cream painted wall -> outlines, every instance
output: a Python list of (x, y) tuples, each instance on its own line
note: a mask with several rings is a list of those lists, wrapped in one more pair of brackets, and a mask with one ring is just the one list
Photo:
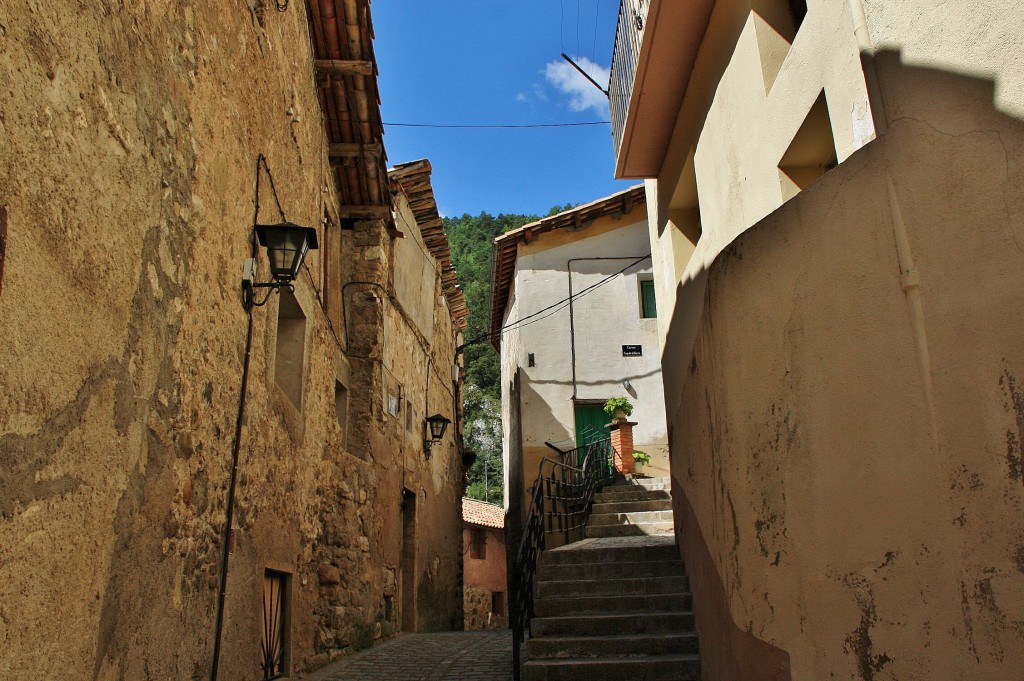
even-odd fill
[[(708, 88), (709, 104), (700, 106), (701, 93), (688, 93), (660, 176), (647, 181), (652, 242), (662, 251), (661, 262), (679, 264), (659, 270), (658, 293), (667, 310), (676, 308), (677, 287), (681, 281), (700, 281), (702, 272), (735, 237), (784, 203), (778, 165), (816, 99), (825, 91), (837, 155), (840, 162), (875, 137), (850, 5), (847, 0), (811, 0), (808, 13), (769, 90), (764, 75), (764, 60), (777, 58), (767, 40), (764, 21), (744, 3), (718, 3), (707, 34), (720, 42), (701, 46), (692, 86)], [(696, 190), (702, 233), (695, 249), (686, 239), (673, 238), (669, 208), (688, 203)], [(692, 158), (695, 187), (682, 180), (685, 165)], [(664, 345), (668, 316), (662, 320), (661, 339)], [(689, 353), (676, 342), (672, 352)], [(732, 51), (722, 48), (732, 40)]]
[(973, 0), (969, 2), (938, 3), (931, 0), (853, 0), (862, 2), (871, 44), (874, 49), (901, 51), (904, 64), (934, 68), (958, 74), (995, 80), (995, 104), (997, 109), (1018, 118), (1024, 118), (1024, 52), (1021, 48), (1024, 40), (1024, 20), (1020, 4), (1009, 0)]

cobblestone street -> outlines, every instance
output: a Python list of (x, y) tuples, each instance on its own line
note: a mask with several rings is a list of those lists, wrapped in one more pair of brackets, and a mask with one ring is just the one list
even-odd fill
[(451, 632), (424, 634), (405, 634), (383, 644), (335, 662), (308, 677), (306, 681), (461, 681), (465, 680), (512, 681), (511, 632), (507, 630), (495, 631)]

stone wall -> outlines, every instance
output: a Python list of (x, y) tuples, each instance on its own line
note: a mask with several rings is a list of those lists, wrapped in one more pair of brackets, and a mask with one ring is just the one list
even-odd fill
[(500, 614), (492, 612), (492, 592), (486, 589), (466, 586), (464, 590), (464, 605), (465, 631), (508, 628), (507, 606), (504, 612)]
[[(0, 70), (8, 74), (0, 114), (0, 205), (7, 209), (7, 230), (0, 288), (0, 446), (0, 639), (6, 650), (0, 678), (135, 679), (204, 678), (210, 666), (232, 443), (238, 411), (247, 322), (239, 297), (239, 268), (249, 253), (258, 154), (266, 154), (287, 219), (319, 228), (322, 250), (312, 252), (293, 295), (305, 318), (302, 388), (297, 405), (275, 380), (280, 295), (256, 309), (220, 670), (222, 679), (255, 678), (259, 673), (264, 570), (284, 571), (289, 578), (288, 665), (294, 676), (396, 631), (402, 622), (403, 488), (417, 496), (414, 561), (416, 629), (461, 628), (459, 573), (459, 458), (451, 434), (425, 458), (420, 419), (411, 429), (386, 412), (387, 386), (397, 376), (416, 412), (453, 414), (452, 373), (456, 335), (449, 312), (435, 295), (433, 335), (425, 338), (409, 325), (391, 288), (393, 242), (382, 222), (358, 223), (353, 231), (337, 231), (336, 204), (312, 73), (304, 2), (277, 13), (265, 5), (156, 2), (130, 7), (102, 1), (88, 5), (7, 4), (0, 7)], [(262, 176), (260, 219), (279, 220), (267, 175)], [(342, 428), (336, 403), (338, 381), (347, 388), (347, 426)], [(338, 318), (330, 325), (321, 305), (329, 300)]]
[[(680, 407), (670, 412), (677, 527), (693, 586), (705, 678), (992, 679), (1011, 676), (1024, 666), (1020, 641), (1024, 619), (1024, 496), (1020, 445), (1024, 420), (1020, 385), (1024, 276), (1020, 266), (1024, 234), (1024, 124), (993, 109), (993, 84), (938, 70), (906, 67), (891, 52), (876, 59), (888, 131), (734, 241), (708, 269), (699, 329), (684, 381), (674, 382)], [(687, 297), (688, 282), (679, 285), (679, 299)]]

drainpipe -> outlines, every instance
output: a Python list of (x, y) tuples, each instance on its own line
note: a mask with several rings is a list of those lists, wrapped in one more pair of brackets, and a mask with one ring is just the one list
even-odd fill
[(863, 0), (848, 0), (854, 24), (854, 31), (858, 46), (875, 130), (876, 137), (886, 134), (888, 128), (886, 118), (884, 104), (875, 58), (876, 51), (870, 36)]
[(573, 295), (572, 276), (572, 263), (582, 261), (625, 260), (638, 260), (646, 256), (615, 256), (613, 257), (595, 257), (573, 258), (567, 261), (569, 304), (570, 339), (571, 349), (572, 393), (572, 399), (575, 404), (577, 397), (576, 351), (575, 346), (574, 323)]

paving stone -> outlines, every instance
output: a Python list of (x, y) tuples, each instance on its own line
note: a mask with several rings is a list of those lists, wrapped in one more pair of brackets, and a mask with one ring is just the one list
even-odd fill
[(384, 643), (333, 663), (313, 674), (306, 677), (306, 681), (453, 681), (485, 679), (489, 681), (512, 681), (512, 639), (510, 630), (403, 634)]

